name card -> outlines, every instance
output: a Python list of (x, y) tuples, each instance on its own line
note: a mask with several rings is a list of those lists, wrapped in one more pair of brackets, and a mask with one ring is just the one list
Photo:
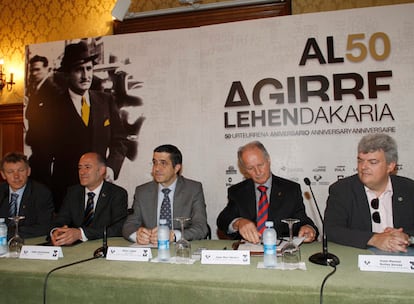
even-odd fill
[(358, 260), (358, 265), (361, 271), (372, 271), (391, 272), (395, 272), (414, 273), (414, 256), (385, 255), (359, 255)]
[(201, 264), (223, 264), (244, 265), (250, 265), (250, 252), (247, 250), (202, 250), (201, 255)]
[(64, 257), (63, 256), (62, 248), (59, 246), (45, 246), (27, 245), (23, 245), (21, 251), (19, 258), (22, 259), (31, 259), (52, 260), (56, 260), (60, 257)]
[(150, 248), (146, 248), (126, 247), (108, 247), (108, 249), (106, 259), (108, 260), (131, 261), (144, 261), (148, 262), (152, 257), (152, 253)]

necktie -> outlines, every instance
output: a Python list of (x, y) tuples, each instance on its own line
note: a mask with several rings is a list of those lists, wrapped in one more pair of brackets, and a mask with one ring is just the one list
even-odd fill
[(86, 101), (86, 99), (83, 95), (82, 98), (81, 116), (83, 121), (86, 126), (88, 126), (90, 110), (90, 108)]
[(260, 233), (264, 233), (263, 232), (265, 228), (265, 222), (267, 221), (268, 215), (268, 203), (267, 192), (266, 194), (267, 187), (265, 186), (258, 186), (258, 189), (261, 193), (259, 201), (257, 221), (257, 228)]
[(84, 217), (83, 226), (89, 226), (92, 221), (94, 214), (94, 200), (95, 193), (91, 192), (87, 192), (88, 198), (86, 206), (84, 213)]
[(162, 203), (160, 211), (160, 219), (165, 219), (167, 220), (167, 224), (170, 229), (172, 228), (171, 223), (171, 205), (170, 200), (168, 194), (169, 194), (171, 190), (167, 188), (162, 189), (162, 191), (164, 193), (164, 197)]
[(16, 193), (11, 193), (11, 196), (9, 210), (9, 216), (12, 217), (16, 216), (17, 214), (17, 204), (18, 196), (20, 196)]

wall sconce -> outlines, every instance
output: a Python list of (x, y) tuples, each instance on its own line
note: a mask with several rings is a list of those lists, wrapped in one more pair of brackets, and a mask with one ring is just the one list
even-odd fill
[(0, 91), (2, 91), (5, 86), (9, 92), (10, 91), (11, 91), (15, 83), (14, 80), (14, 74), (12, 73), (10, 73), (10, 80), (8, 81), (6, 81), (6, 75), (7, 74), (3, 73), (4, 58), (0, 58)]

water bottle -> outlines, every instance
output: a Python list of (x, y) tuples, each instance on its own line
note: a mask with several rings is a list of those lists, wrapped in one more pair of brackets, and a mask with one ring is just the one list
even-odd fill
[(275, 267), (277, 264), (276, 245), (277, 235), (275, 230), (273, 227), (274, 225), (272, 221), (266, 221), (265, 224), (266, 228), (263, 233), (262, 237), (263, 241), (264, 253), (264, 267)]
[(167, 220), (165, 219), (160, 219), (160, 224), (158, 228), (158, 259), (161, 261), (167, 261), (170, 259), (169, 238), (170, 233), (169, 229), (167, 225)]
[(7, 235), (7, 225), (5, 224), (5, 220), (4, 218), (0, 218), (0, 256), (5, 254), (8, 252)]

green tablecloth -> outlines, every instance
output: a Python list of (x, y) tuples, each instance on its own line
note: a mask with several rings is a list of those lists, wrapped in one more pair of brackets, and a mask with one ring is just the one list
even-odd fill
[[(332, 271), (331, 267), (315, 265), (307, 261), (311, 254), (321, 251), (321, 243), (301, 245), (302, 260), (306, 262), (307, 270), (281, 270), (257, 269), (257, 263), (263, 260), (259, 257), (252, 257), (250, 265), (243, 266), (235, 265), (202, 265), (199, 261), (191, 265), (142, 262), (110, 261), (102, 258), (58, 270), (49, 277), (47, 289), (47, 303), (206, 303), (319, 303), (320, 287), (325, 276)], [(414, 274), (402, 273), (363, 272), (358, 269), (358, 254), (372, 254), (368, 251), (329, 243), (329, 251), (337, 255), (341, 261), (336, 273), (328, 279), (324, 291), (324, 303), (412, 303), (414, 296)], [(101, 246), (101, 239), (70, 247), (63, 247), (64, 258), (55, 261), (10, 259), (0, 258), (0, 303), (43, 303), (43, 285), (46, 274), (53, 268), (83, 259), (91, 257), (95, 249)], [(213, 249), (231, 248), (232, 241), (216, 240), (208, 241), (192, 241), (193, 250), (202, 247)], [(127, 246), (131, 244), (120, 238), (108, 239), (108, 246)], [(25, 244), (37, 244), (40, 239), (27, 240)], [(153, 257), (157, 254), (153, 248)]]

